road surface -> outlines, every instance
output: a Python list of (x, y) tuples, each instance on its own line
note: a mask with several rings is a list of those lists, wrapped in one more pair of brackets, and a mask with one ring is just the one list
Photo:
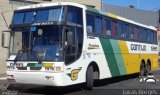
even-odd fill
[(142, 81), (140, 77), (136, 74), (128, 76), (119, 77), (115, 78), (107, 79), (99, 81), (96, 81), (94, 85), (96, 85), (95, 86), (92, 91), (88, 91), (83, 89), (82, 86), (83, 84), (71, 86), (63, 87), (65, 88), (49, 87), (42, 86), (28, 85), (9, 85), (9, 84), (6, 80), (2, 78), (2, 80), (0, 77), (0, 95), (160, 95), (160, 70), (157, 71), (153, 73), (155, 81), (157, 82), (139, 82)]

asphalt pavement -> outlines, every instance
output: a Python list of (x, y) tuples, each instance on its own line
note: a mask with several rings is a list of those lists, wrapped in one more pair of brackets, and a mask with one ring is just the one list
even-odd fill
[[(113, 78), (101, 80), (99, 81), (95, 81), (94, 87), (92, 91), (88, 91), (84, 89), (83, 88), (83, 84), (76, 85), (64, 87), (63, 88), (53, 87), (40, 86), (30, 85), (22, 85), (10, 84), (6, 81), (5, 77), (1, 77), (0, 80), (0, 95), (160, 95), (160, 70), (156, 70), (158, 71), (153, 72), (153, 74), (149, 76), (149, 78), (144, 78), (138, 77), (138, 74), (128, 75), (130, 76), (124, 76)], [(147, 79), (151, 80), (146, 82)]]

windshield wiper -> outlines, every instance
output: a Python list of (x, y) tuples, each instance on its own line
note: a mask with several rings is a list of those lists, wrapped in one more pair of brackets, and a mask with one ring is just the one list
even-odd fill
[(19, 50), (15, 59), (14, 58), (14, 62), (17, 62), (17, 60), (21, 55), (22, 57), (23, 51), (24, 50)]
[(38, 61), (38, 63), (42, 63), (42, 61), (46, 54), (46, 50), (42, 49), (38, 52), (38, 53), (36, 57)]

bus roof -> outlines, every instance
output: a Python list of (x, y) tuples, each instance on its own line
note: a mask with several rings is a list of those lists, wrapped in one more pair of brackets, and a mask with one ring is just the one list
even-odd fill
[(50, 7), (55, 6), (65, 5), (69, 5), (78, 7), (86, 9), (86, 6), (84, 5), (72, 2), (52, 2), (50, 3), (42, 3), (25, 6), (19, 7), (18, 6), (17, 10), (29, 9), (40, 8)]
[(65, 5), (69, 5), (79, 7), (87, 10), (88, 11), (102, 15), (117, 19), (122, 21), (130, 23), (136, 25), (146, 28), (154, 30), (156, 30), (156, 28), (152, 26), (145, 25), (134, 21), (132, 20), (127, 19), (125, 18), (112, 13), (104, 11), (100, 11), (94, 8), (80, 4), (72, 2), (54, 2), (50, 3), (42, 3), (31, 5), (20, 7), (17, 8), (17, 10), (32, 9), (38, 8), (42, 8), (54, 6)]

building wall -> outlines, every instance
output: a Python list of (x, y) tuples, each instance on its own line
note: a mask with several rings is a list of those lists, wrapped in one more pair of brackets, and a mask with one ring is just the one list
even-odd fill
[[(4, 74), (6, 71), (6, 58), (8, 54), (8, 50), (7, 48), (3, 48), (2, 45), (1, 41), (2, 37), (2, 31), (4, 30), (8, 30), (8, 28), (5, 22), (6, 19), (7, 24), (9, 25), (11, 21), (13, 13), (13, 10), (22, 4), (23, 3), (16, 3), (16, 1), (13, 5), (11, 1), (10, 3), (9, 0), (0, 0), (0, 74)], [(4, 15), (5, 20), (3, 18)], [(2, 15), (3, 13), (3, 17)]]
[[(101, 8), (101, 6), (102, 0), (15, 0), (13, 1), (27, 2), (34, 3), (47, 2), (74, 2), (82, 4), (91, 6), (95, 7), (95, 8), (100, 10)], [(9, 0), (12, 1), (14, 0)]]
[(54, 2), (58, 2), (62, 1), (69, 2), (75, 2), (80, 3), (86, 5), (94, 6), (96, 9), (101, 10), (101, 0), (51, 0)]
[(120, 16), (130, 19), (143, 24), (152, 26), (157, 27), (158, 27), (159, 23), (159, 14), (158, 12), (143, 10), (139, 10), (135, 8), (124, 7), (111, 5), (105, 4), (101, 5), (103, 6), (103, 10), (106, 11), (111, 12)]

